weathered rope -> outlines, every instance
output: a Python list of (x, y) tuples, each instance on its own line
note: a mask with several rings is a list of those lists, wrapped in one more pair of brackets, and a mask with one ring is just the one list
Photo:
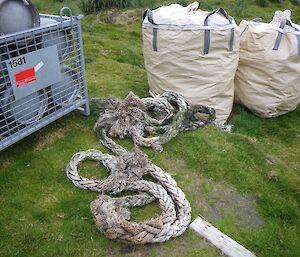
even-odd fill
[[(121, 156), (112, 156), (96, 150), (90, 150), (78, 153), (73, 156), (67, 168), (67, 176), (77, 187), (103, 193), (111, 193), (115, 194), (124, 191), (147, 192), (151, 194), (142, 194), (117, 198), (112, 198), (105, 195), (101, 195), (91, 203), (91, 208), (96, 220), (96, 225), (108, 238), (115, 239), (119, 239), (139, 244), (159, 242), (163, 242), (167, 240), (171, 237), (176, 237), (182, 234), (186, 229), (190, 222), (190, 216), (191, 208), (182, 191), (168, 173), (153, 164), (142, 154), (138, 152), (128, 152)], [(138, 206), (142, 206), (151, 202), (156, 199), (159, 201), (162, 213), (159, 217), (142, 223), (129, 222), (130, 217), (130, 213), (127, 208)], [(103, 164), (107, 169), (111, 171), (111, 175), (106, 180), (93, 180), (81, 177), (78, 173), (78, 167), (82, 161), (87, 159), (97, 161)], [(155, 179), (161, 184), (143, 180), (144, 175), (150, 175)]]
[[(201, 105), (191, 108), (181, 96), (171, 92), (167, 92), (159, 97), (140, 99), (131, 93), (123, 100), (112, 98), (95, 100), (101, 115), (94, 127), (99, 139), (103, 145), (114, 152), (116, 156), (108, 155), (96, 150), (89, 150), (75, 154), (71, 159), (66, 171), (68, 178), (79, 188), (98, 192), (102, 194), (91, 203), (91, 209), (95, 218), (96, 225), (109, 239), (118, 239), (137, 244), (164, 242), (172, 237), (176, 237), (184, 233), (191, 220), (191, 207), (184, 194), (169, 174), (151, 162), (143, 153), (138, 150), (137, 146), (145, 146), (161, 151), (162, 145), (177, 135), (180, 131), (196, 129), (214, 121), (215, 117), (215, 110)], [(137, 206), (143, 206), (150, 203), (158, 199), (162, 211), (160, 216), (144, 222), (130, 222), (130, 213), (129, 208)], [(90, 179), (79, 176), (79, 166), (86, 159), (96, 161), (105, 166), (111, 172), (110, 176), (103, 180)], [(130, 152), (113, 141), (108, 135), (121, 138), (131, 137), (136, 147), (136, 151)], [(136, 195), (114, 198), (103, 194), (116, 194), (125, 191), (131, 191), (140, 193)], [(152, 176), (157, 182), (146, 181), (142, 178), (146, 175)], [(148, 134), (156, 134), (157, 136), (149, 138)]]
[[(200, 105), (191, 107), (187, 103), (183, 97), (173, 92), (167, 92), (158, 97), (140, 99), (131, 92), (124, 101), (115, 98), (101, 99), (93, 99), (99, 109), (100, 117), (95, 126), (98, 137), (102, 144), (117, 154), (125, 152), (106, 135), (122, 138), (127, 137), (132, 138), (136, 146), (141, 146), (150, 147), (159, 151), (163, 150), (162, 145), (176, 136), (179, 132), (187, 130), (194, 130), (211, 123), (215, 120), (215, 109)], [(155, 137), (146, 137), (147, 134), (155, 134)]]

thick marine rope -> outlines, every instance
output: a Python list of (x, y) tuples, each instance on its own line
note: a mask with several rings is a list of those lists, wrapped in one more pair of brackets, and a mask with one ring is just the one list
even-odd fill
[[(119, 239), (138, 244), (161, 242), (167, 241), (170, 237), (176, 237), (182, 234), (186, 229), (190, 222), (191, 217), (190, 214), (191, 210), (190, 205), (182, 191), (168, 173), (152, 163), (140, 152), (128, 152), (121, 156), (112, 156), (96, 150), (89, 150), (87, 151), (78, 153), (73, 156), (67, 168), (67, 175), (78, 188), (93, 190), (103, 194), (108, 193), (116, 194), (123, 191), (146, 192), (150, 194), (140, 194), (133, 196), (129, 196), (118, 198), (112, 198), (105, 195), (101, 195), (91, 203), (91, 208), (96, 220), (96, 225), (108, 238), (115, 239)], [(130, 214), (128, 208), (136, 206), (142, 206), (155, 200), (158, 199), (163, 214), (158, 217), (142, 223), (129, 222)], [(97, 161), (103, 164), (107, 169), (111, 171), (111, 175), (106, 180), (92, 180), (81, 177), (78, 173), (78, 167), (82, 161), (87, 159)], [(149, 174), (160, 183), (143, 180), (143, 176)]]
[[(95, 130), (101, 143), (106, 147), (110, 149), (117, 154), (122, 153), (123, 149), (112, 141), (108, 136), (122, 138), (127, 137), (131, 137), (136, 146), (141, 146), (150, 147), (159, 151), (163, 150), (162, 145), (174, 138), (179, 132), (187, 130), (194, 130), (211, 123), (215, 120), (215, 109), (201, 105), (190, 107), (182, 96), (173, 92), (167, 92), (158, 97), (140, 99), (131, 92), (124, 101), (115, 98), (101, 99), (94, 99), (100, 113), (100, 117), (95, 126)], [(145, 137), (154, 133), (157, 136), (151, 137)]]
[[(96, 150), (89, 150), (75, 154), (71, 159), (66, 171), (68, 177), (77, 187), (102, 193), (90, 205), (95, 218), (96, 225), (109, 239), (118, 239), (137, 244), (164, 242), (172, 237), (176, 237), (184, 233), (191, 220), (191, 207), (184, 194), (169, 174), (151, 162), (136, 146), (144, 146), (151, 147), (156, 150), (162, 151), (162, 145), (177, 135), (180, 131), (193, 130), (213, 122), (215, 118), (215, 109), (203, 106), (190, 107), (181, 96), (171, 92), (167, 92), (159, 97), (141, 99), (131, 93), (123, 100), (112, 98), (95, 100), (100, 113), (100, 117), (95, 126), (98, 137), (103, 145), (114, 152), (116, 156), (108, 155)], [(144, 222), (130, 222), (130, 213), (129, 208), (148, 204), (158, 199), (162, 211), (160, 216)], [(111, 172), (110, 176), (103, 180), (87, 179), (79, 175), (79, 165), (86, 159), (95, 161), (103, 165)], [(122, 138), (131, 137), (136, 147), (135, 151), (130, 152), (112, 140), (109, 136)], [(113, 195), (126, 191), (133, 191), (139, 194), (129, 196), (113, 198), (105, 194)], [(156, 183), (142, 179), (146, 174), (153, 177)], [(149, 139), (148, 134), (157, 134)]]

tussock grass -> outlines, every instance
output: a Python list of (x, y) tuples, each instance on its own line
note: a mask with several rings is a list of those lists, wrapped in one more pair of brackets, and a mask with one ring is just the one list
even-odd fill
[(129, 0), (82, 0), (81, 3), (81, 9), (86, 13), (93, 13), (101, 11), (105, 9), (114, 7), (117, 8), (123, 8), (128, 6), (130, 2)]

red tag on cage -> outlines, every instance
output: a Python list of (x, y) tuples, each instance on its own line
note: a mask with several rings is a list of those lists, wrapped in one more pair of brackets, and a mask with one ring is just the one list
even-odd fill
[(20, 72), (14, 74), (16, 82), (17, 87), (20, 87), (36, 80), (37, 79), (36, 76), (34, 67), (27, 69)]

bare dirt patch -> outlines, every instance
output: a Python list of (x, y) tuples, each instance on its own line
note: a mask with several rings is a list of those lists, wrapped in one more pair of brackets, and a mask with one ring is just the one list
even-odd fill
[(9, 152), (0, 152), (0, 168), (7, 168), (12, 164), (13, 160), (12, 156), (9, 154), (7, 153)]
[(192, 212), (197, 215), (201, 215), (210, 222), (216, 222), (220, 221), (226, 217), (230, 217), (233, 221), (233, 225), (238, 229), (251, 228), (256, 228), (263, 225), (263, 220), (256, 211), (257, 207), (256, 200), (253, 195), (243, 195), (231, 186), (223, 182), (216, 182), (205, 177), (201, 174), (201, 170), (199, 173), (192, 172), (188, 169), (183, 160), (169, 160), (170, 170), (174, 171), (180, 177), (181, 181), (177, 181), (189, 199), (192, 207)]
[(79, 124), (72, 124), (72, 127), (66, 127), (62, 128), (54, 129), (50, 132), (45, 133), (45, 131), (40, 131), (35, 134), (35, 141), (37, 142), (34, 148), (34, 151), (39, 151), (43, 150), (47, 146), (51, 145), (57, 141), (58, 140), (64, 138), (65, 135), (69, 132), (73, 130), (78, 129), (86, 131), (90, 128), (88, 128)]
[(229, 216), (233, 218), (234, 225), (239, 228), (240, 227), (259, 227), (263, 225), (263, 221), (256, 211), (256, 199), (251, 195), (242, 195), (235, 189), (225, 184), (221, 183), (213, 185), (212, 190), (205, 196), (203, 198), (202, 204), (211, 221), (219, 221), (225, 217), (225, 216)]
[(0, 157), (2, 160), (0, 162), (0, 168), (5, 168), (9, 167), (12, 162), (9, 158), (5, 157), (2, 158)]
[(52, 144), (57, 140), (63, 138), (68, 129), (59, 129), (50, 133), (44, 134), (46, 133), (37, 134), (37, 143), (34, 149), (35, 151), (39, 151), (44, 149), (47, 145), (51, 145)]

